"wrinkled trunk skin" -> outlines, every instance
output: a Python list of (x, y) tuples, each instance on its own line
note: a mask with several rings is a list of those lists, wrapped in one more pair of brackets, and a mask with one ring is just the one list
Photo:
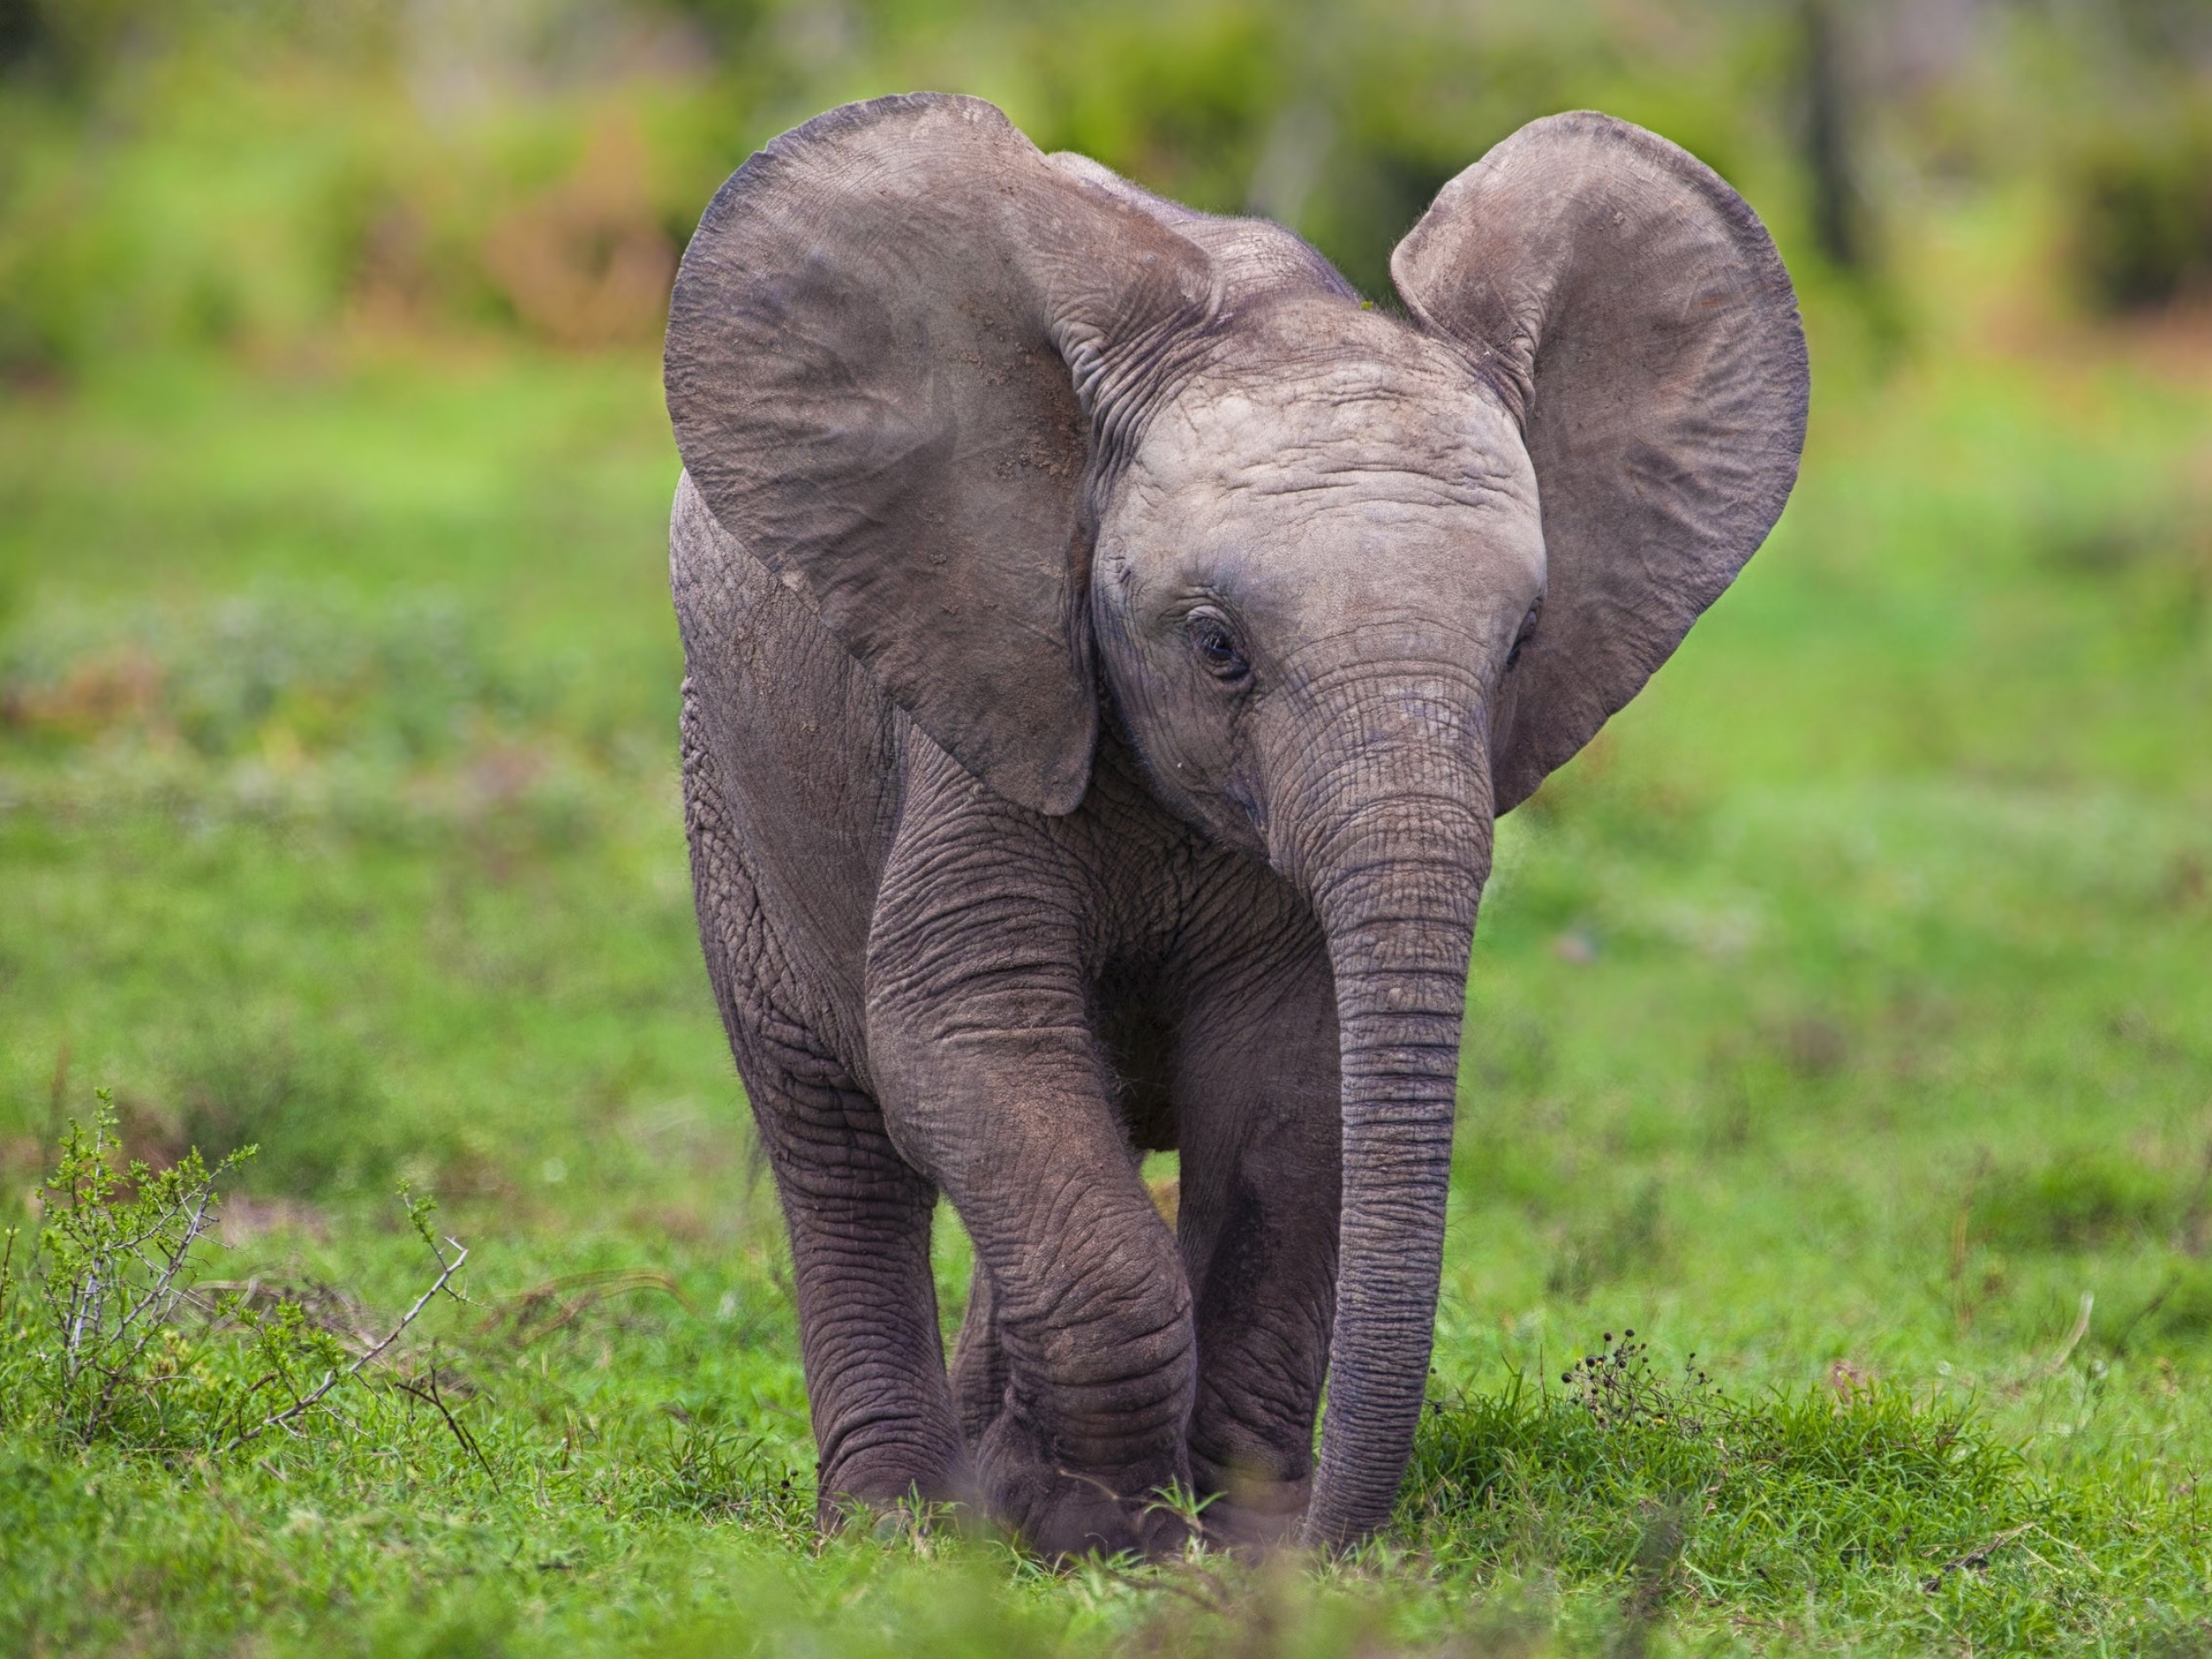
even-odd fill
[(1428, 1370), (1439, 1287), (1467, 970), (1477, 910), (1491, 852), (1491, 795), (1475, 687), (1447, 671), (1355, 695), (1332, 721), (1338, 764), (1309, 766), (1301, 790), (1276, 798), (1284, 810), (1274, 846), (1276, 862), (1306, 891), (1329, 939), (1340, 1029), (1343, 1189), (1337, 1295), (1320, 1458), (1303, 1537), (1309, 1546), (1341, 1548), (1386, 1523), (1412, 1450)]

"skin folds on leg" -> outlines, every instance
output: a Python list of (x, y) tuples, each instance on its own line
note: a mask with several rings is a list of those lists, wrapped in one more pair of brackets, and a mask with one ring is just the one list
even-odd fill
[(683, 716), (684, 798), (702, 937), (714, 989), (775, 1179), (790, 1238), (810, 1414), (820, 1457), (819, 1506), (824, 1523), (834, 1523), (844, 1503), (950, 1498), (959, 1491), (962, 1450), (947, 1387), (928, 1248), (936, 1190), (897, 1154), (875, 1104), (831, 1054), (802, 1006), (798, 986), (728, 820), (728, 803), (688, 695)]
[[(963, 1418), (981, 1433), (972, 1452), (983, 1501), (1048, 1554), (1160, 1547), (1177, 1522), (1153, 1506), (1159, 1489), (1189, 1478), (1183, 1447), (1195, 1372), (1190, 1302), (1174, 1241), (1140, 1180), (1089, 1012), (1083, 933), (1091, 912), (1087, 871), (1051, 822), (998, 802), (951, 763), (917, 772), (881, 888), (868, 969), (869, 1050), (888, 1128), (903, 1154), (945, 1191), (974, 1241), (988, 1319), (963, 1355)], [(995, 1412), (979, 1396), (999, 1378), (1003, 1392)]]

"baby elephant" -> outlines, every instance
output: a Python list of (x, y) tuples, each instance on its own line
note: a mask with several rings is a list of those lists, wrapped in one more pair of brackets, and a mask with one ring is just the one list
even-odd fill
[[(1321, 256), (1273, 224), (1208, 216), (1152, 196), (1080, 156), (1042, 154), (986, 102), (924, 94), (838, 108), (773, 141), (721, 188), (683, 260), (666, 342), (666, 394), (685, 470), (673, 506), (671, 576), (687, 663), (681, 727), (686, 822), (707, 966), (786, 1215), (825, 1522), (851, 1500), (975, 1503), (1047, 1554), (1175, 1548), (1185, 1529), (1163, 1488), (1211, 1497), (1199, 1524), (1217, 1542), (1346, 1544), (1386, 1522), (1412, 1447), (1433, 1343), (1470, 944), (1497, 815), (1523, 800), (1637, 691), (1764, 539), (1795, 482), (1808, 385), (1793, 288), (1759, 220), (1713, 172), (1653, 134), (1591, 112), (1535, 122), (1450, 182), (1392, 256), (1401, 315), (1368, 307)], [(948, 1374), (928, 1248), (940, 1192), (974, 1240), (974, 1288)], [(1139, 1176), (1144, 1150), (1180, 1149), (1180, 1210), (1171, 1230)]]

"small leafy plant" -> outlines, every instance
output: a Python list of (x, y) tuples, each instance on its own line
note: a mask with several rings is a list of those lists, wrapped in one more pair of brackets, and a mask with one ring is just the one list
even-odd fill
[(228, 1453), (273, 1430), (300, 1433), (340, 1387), (379, 1363), (438, 1294), (447, 1294), (469, 1252), (430, 1230), (431, 1202), (401, 1192), (411, 1224), (439, 1264), (435, 1280), (384, 1336), (347, 1336), (314, 1318), (308, 1300), (296, 1294), (200, 1286), (200, 1249), (219, 1220), (219, 1183), (256, 1153), (249, 1145), (209, 1167), (195, 1148), (159, 1172), (137, 1160), (124, 1165), (111, 1094), (102, 1090), (89, 1131), (73, 1121), (45, 1187), (41, 1220), (22, 1287), (14, 1282), (15, 1233), (0, 1259), (0, 1346), (6, 1348), (0, 1415), (46, 1421), (65, 1440), (82, 1446), (103, 1440), (150, 1451)]
[(89, 1135), (73, 1121), (62, 1142), (58, 1166), (48, 1179), (38, 1248), (43, 1261), (37, 1304), (43, 1327), (33, 1362), (55, 1425), (81, 1444), (122, 1427), (133, 1439), (165, 1440), (169, 1402), (194, 1381), (175, 1320), (188, 1298), (195, 1249), (216, 1220), (217, 1182), (254, 1154), (253, 1147), (240, 1148), (208, 1170), (196, 1149), (158, 1173), (139, 1160), (118, 1168), (117, 1122), (110, 1095), (103, 1090)]

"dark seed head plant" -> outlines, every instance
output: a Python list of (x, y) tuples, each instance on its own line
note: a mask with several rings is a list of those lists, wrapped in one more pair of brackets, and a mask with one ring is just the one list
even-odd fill
[(1673, 1516), (1670, 1578), (1699, 1599), (1783, 1606), (1841, 1592), (1886, 1572), (1928, 1578), (2009, 1530), (2044, 1520), (2045, 1503), (2023, 1459), (1965, 1405), (1920, 1399), (1878, 1379), (1745, 1398), (1714, 1382), (1691, 1355), (1678, 1375), (1663, 1373), (1634, 1331), (1625, 1331), (1564, 1370), (1558, 1390), (1522, 1376), (1501, 1393), (1431, 1402), (1399, 1516), (1452, 1551), (1503, 1566), (1618, 1580), (1630, 1594), (1649, 1600), (1654, 1517)]

